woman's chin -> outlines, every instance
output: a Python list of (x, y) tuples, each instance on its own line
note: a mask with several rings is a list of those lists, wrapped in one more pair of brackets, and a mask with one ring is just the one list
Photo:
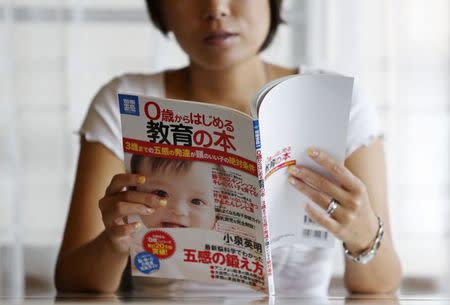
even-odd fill
[(205, 69), (216, 71), (225, 70), (229, 69), (244, 62), (249, 59), (256, 54), (250, 54), (244, 55), (243, 52), (238, 52), (238, 50), (223, 50), (220, 52), (215, 52), (211, 54), (206, 54), (203, 56), (198, 56), (195, 58), (191, 58), (192, 63), (201, 67)]

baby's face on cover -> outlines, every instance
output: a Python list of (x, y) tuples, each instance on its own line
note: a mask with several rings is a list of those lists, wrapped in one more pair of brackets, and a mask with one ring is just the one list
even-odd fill
[(149, 159), (145, 158), (141, 163), (139, 167), (139, 173), (146, 175), (146, 181), (145, 185), (139, 187), (138, 190), (149, 193), (154, 194), (167, 201), (166, 207), (156, 207), (153, 214), (146, 216), (140, 216), (146, 227), (168, 227), (172, 228), (181, 227), (187, 227), (212, 229), (215, 222), (215, 212), (213, 192), (211, 173), (212, 165), (204, 162), (193, 162), (189, 169), (177, 172), (171, 164), (165, 168), (152, 172), (147, 165)]

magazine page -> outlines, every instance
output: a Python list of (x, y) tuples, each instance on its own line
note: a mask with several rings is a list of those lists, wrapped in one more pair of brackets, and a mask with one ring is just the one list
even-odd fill
[(267, 90), (261, 100), (255, 100), (254, 109), (258, 109), (258, 114), (261, 142), (261, 152), (264, 169), (264, 175), (265, 201), (267, 202), (270, 237), (270, 244), (272, 249), (299, 243), (322, 247), (333, 247), (336, 239), (328, 232), (309, 218), (303, 208), (305, 202), (309, 202), (321, 212), (326, 213), (320, 207), (298, 190), (288, 183), (288, 166), (297, 164), (302, 165), (315, 171), (333, 181), (336, 181), (307, 155), (307, 148), (312, 146), (324, 151), (343, 163), (345, 155), (347, 128), (352, 94), (353, 78), (334, 75), (296, 75), (277, 83)]
[(161, 200), (151, 215), (129, 217), (128, 222), (140, 222), (142, 229), (134, 234), (134, 243), (131, 249), (132, 275), (178, 279), (190, 279), (208, 282), (223, 282), (249, 286), (261, 292), (269, 292), (268, 267), (265, 249), (255, 147), (255, 141), (252, 118), (242, 112), (221, 106), (204, 103), (138, 96), (119, 92), (118, 96), (121, 118), (126, 172), (146, 175), (146, 182), (136, 190), (157, 195)]

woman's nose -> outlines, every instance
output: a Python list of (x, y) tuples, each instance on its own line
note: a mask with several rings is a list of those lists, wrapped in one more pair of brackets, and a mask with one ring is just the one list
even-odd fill
[(208, 5), (206, 6), (205, 19), (208, 21), (213, 21), (222, 19), (228, 17), (230, 14), (229, 0), (208, 0)]

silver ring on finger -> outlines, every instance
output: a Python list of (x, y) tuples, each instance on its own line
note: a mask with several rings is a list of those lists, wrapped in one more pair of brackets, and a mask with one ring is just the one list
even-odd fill
[(335, 212), (339, 205), (339, 202), (333, 198), (332, 198), (329, 203), (327, 208), (326, 213), (331, 217), (334, 212)]

